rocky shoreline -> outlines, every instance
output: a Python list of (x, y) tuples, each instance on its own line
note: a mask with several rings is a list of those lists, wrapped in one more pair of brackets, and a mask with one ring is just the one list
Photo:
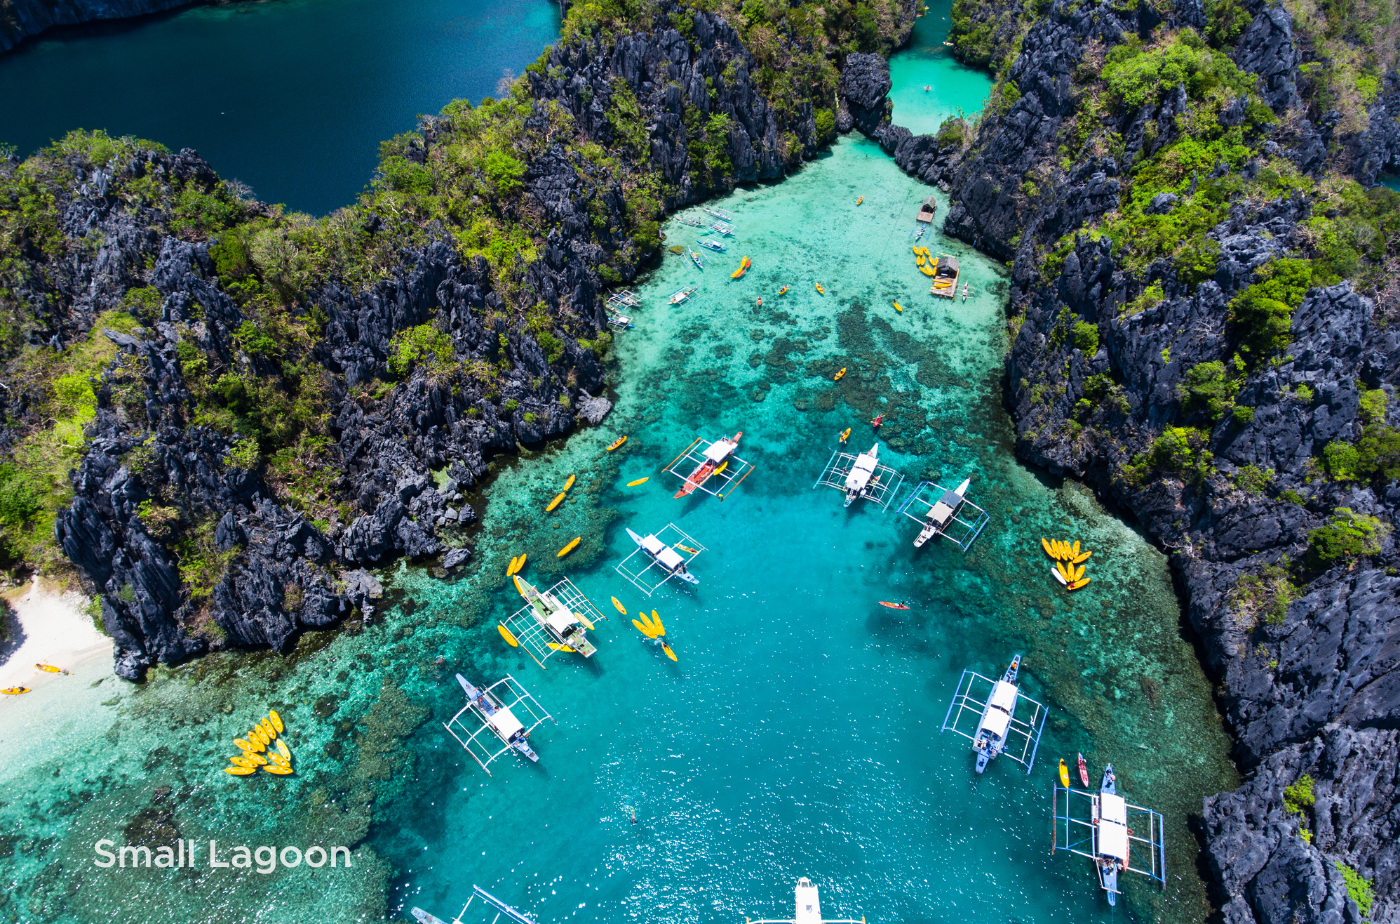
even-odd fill
[(1316, 23), (1300, 33), (1286, 5), (1157, 6), (1056, 2), (1038, 11), (970, 2), (954, 6), (954, 37), (965, 60), (999, 63), (1001, 77), (978, 127), (947, 123), (937, 136), (914, 136), (881, 116), (888, 77), (867, 76), (857, 124), (892, 153), (903, 170), (951, 192), (945, 231), (1011, 263), (1013, 279), (1006, 394), (1024, 460), (1085, 481), (1134, 518), (1166, 549), (1232, 732), (1245, 786), (1205, 801), (1202, 829), (1221, 919), (1231, 923), (1400, 921), (1400, 555), (1392, 532), (1400, 502), (1400, 415), (1393, 410), (1400, 378), (1400, 298), (1393, 283), (1400, 198), (1371, 187), (1381, 169), (1396, 169), (1400, 81), (1390, 57), (1361, 100), (1324, 92), (1345, 82)]
[(28, 40), (52, 29), (93, 23), (132, 19), (181, 8), (211, 0), (55, 0), (3, 0), (0, 4), (0, 54), (10, 51)]

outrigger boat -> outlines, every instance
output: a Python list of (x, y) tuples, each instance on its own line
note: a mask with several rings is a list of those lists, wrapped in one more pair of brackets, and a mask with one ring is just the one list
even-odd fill
[(822, 919), (818, 887), (805, 877), (800, 877), (795, 890), (795, 915), (793, 919), (764, 919), (750, 920), (746, 918), (746, 924), (865, 924), (864, 916), (858, 921), (854, 919)]
[(734, 232), (730, 226), (722, 222), (717, 221), (708, 226), (713, 232), (725, 236), (733, 236)]
[(626, 533), (645, 555), (666, 574), (666, 579), (675, 577), (694, 585), (699, 585), (698, 579), (686, 569), (686, 560), (672, 546), (663, 542), (653, 534), (641, 536), (627, 527)]
[(672, 294), (669, 299), (670, 304), (674, 306), (682, 304), (696, 294), (697, 288), (692, 286), (683, 288)]
[[(443, 726), (491, 776), (489, 764), (504, 754), (513, 752), (538, 763), (538, 757), (527, 741), (531, 732), (546, 720), (556, 721), (510, 674), (486, 688), (478, 688), (458, 673), (455, 677), (467, 696), (467, 704)], [(501, 747), (489, 744), (483, 733), (489, 730), (501, 743)], [(474, 729), (462, 721), (464, 716), (470, 716)]]
[[(1095, 792), (1073, 789), (1067, 786), (1055, 786), (1052, 813), (1055, 835), (1052, 851), (1062, 850), (1091, 859), (1099, 884), (1105, 892), (1110, 905), (1116, 905), (1120, 875), (1131, 872), (1148, 876), (1165, 888), (1165, 844), (1163, 819), (1161, 814), (1146, 808), (1130, 804), (1117, 792), (1116, 779), (1112, 766), (1108, 765), (1104, 770), (1099, 789)], [(1135, 856), (1131, 849), (1133, 841), (1142, 845)], [(1063, 810), (1060, 804), (1061, 792), (1065, 799)], [(1139, 866), (1133, 866), (1134, 856), (1138, 858)]]
[(493, 924), (497, 924), (502, 917), (513, 924), (535, 924), (534, 920), (486, 892), (478, 886), (473, 885), (473, 894), (452, 922), (445, 922), (428, 912), (416, 907), (412, 908), (410, 912), (413, 918), (420, 924), (463, 924), (462, 919), (473, 901), (479, 898), (485, 905), (489, 906), (488, 916), (494, 911)]
[(735, 450), (742, 435), (742, 431), (737, 431), (733, 438), (723, 437), (708, 446), (703, 453), (703, 460), (691, 473), (673, 497), (677, 499), (687, 496), (703, 485), (722, 465), (726, 465)]
[(874, 477), (878, 462), (878, 441), (870, 450), (858, 456), (845, 480), (845, 498), (843, 506), (848, 507), (857, 499), (864, 496)]
[(688, 251), (689, 258), (697, 268), (703, 271), (704, 267), (704, 263), (701, 254), (696, 251)]
[(726, 252), (727, 246), (721, 242), (709, 239), (702, 239), (697, 242), (699, 246), (702, 246), (717, 252)]
[(703, 207), (702, 210), (707, 213), (716, 218), (726, 222), (733, 221), (734, 216), (730, 213), (721, 209), (710, 207)]
[[(991, 519), (985, 511), (965, 498), (972, 479), (968, 478), (955, 489), (949, 490), (933, 482), (921, 482), (901, 504), (897, 511), (921, 524), (922, 529), (912, 544), (920, 549), (928, 540), (937, 536), (944, 536), (966, 551)], [(913, 512), (922, 507), (922, 513)]]
[(676, 220), (681, 223), (689, 226), (698, 228), (707, 226), (702, 221), (688, 216), (681, 216), (676, 216)]
[[(964, 671), (941, 731), (951, 730), (971, 741), (976, 758), (976, 772), (981, 775), (992, 760), (1003, 754), (1024, 767), (1029, 775), (1033, 766), (1046, 717), (1044, 706), (1023, 693), (1017, 682), (1022, 655), (1016, 654), (1000, 680), (993, 680), (969, 669)], [(985, 700), (976, 698), (973, 691), (986, 689)], [(970, 727), (964, 716), (976, 716), (976, 724)]]
[(596, 628), (595, 624), (605, 618), (580, 590), (565, 577), (546, 591), (539, 590), (516, 575), (512, 577), (517, 590), (528, 604), (498, 625), (498, 630), (504, 640), (513, 647), (523, 647), (543, 669), (546, 660), (556, 653), (578, 653), (587, 659), (597, 652), (585, 632)]

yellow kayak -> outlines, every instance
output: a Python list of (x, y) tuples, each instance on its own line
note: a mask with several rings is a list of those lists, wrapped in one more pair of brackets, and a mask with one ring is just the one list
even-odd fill
[(224, 772), (231, 775), (240, 776), (247, 776), (256, 772), (252, 769), (236, 765), (224, 768)]
[(562, 491), (567, 492), (574, 484), (576, 480), (576, 475), (572, 474), (568, 477)]
[(275, 775), (291, 775), (293, 771), (290, 768), (277, 766), (269, 764), (262, 768), (264, 771)]
[(276, 739), (277, 735), (275, 730), (268, 719), (265, 718), (260, 721), (260, 727), (268, 743), (270, 743)]
[(269, 763), (275, 766), (290, 767), (290, 757), (275, 753), (271, 754)]
[(652, 623), (658, 636), (665, 636), (665, 629), (656, 610), (652, 610)]
[(256, 763), (250, 759), (238, 756), (234, 756), (229, 758), (231, 764), (251, 770), (256, 767)]
[(551, 512), (560, 505), (567, 495), (567, 491), (559, 493), (546, 507), (546, 512)]
[(1051, 541), (1045, 538), (1042, 538), (1041, 542), (1043, 550), (1049, 557), (1054, 558), (1056, 557)]
[(633, 619), (632, 624), (648, 638), (655, 638), (654, 634), (647, 625), (637, 619)]
[(847, 367), (843, 367), (833, 376), (833, 381), (838, 381), (845, 375), (847, 371)]
[(1084, 551), (1073, 558), (1072, 563), (1078, 565), (1088, 560), (1092, 555), (1092, 551)]
[(624, 615), (627, 615), (627, 610), (621, 602), (614, 596), (610, 599), (617, 610)]
[(1077, 556), (1080, 552), (1080, 543), (1077, 539), (1070, 550), (1070, 556), (1072, 557)]
[(292, 756), (290, 750), (286, 745), (283, 740), (279, 739), (276, 743), (277, 750), (282, 757), (288, 760), (290, 760)]
[(1059, 765), (1059, 774), (1061, 783), (1064, 787), (1068, 788), (1070, 784), (1068, 767), (1063, 759), (1061, 759)]
[(68, 671), (52, 665), (41, 663), (36, 663), (35, 668), (45, 672), (63, 674), (68, 674)]
[(249, 750), (245, 750), (239, 755), (250, 761), (253, 765), (258, 766), (266, 764), (269, 761), (260, 754), (255, 751)]
[(931, 277), (935, 275), (935, 270), (926, 265), (922, 265), (918, 267), (922, 273), (927, 276)]
[(241, 750), (250, 751), (255, 750), (254, 745), (243, 739), (234, 739), (233, 744)]
[(628, 439), (628, 435), (623, 435), (607, 447), (605, 451), (612, 451), (620, 447)]
[(275, 731), (277, 731), (280, 735), (285, 729), (285, 724), (276, 710), (270, 710), (269, 719)]
[(507, 567), (506, 576), (509, 577), (514, 575), (517, 562), (519, 556), (513, 556), (510, 560)]
[(557, 553), (557, 557), (561, 558), (567, 555), (577, 547), (581, 541), (581, 536), (575, 538), (564, 547)]
[(649, 480), (649, 476), (629, 482), (626, 486), (631, 487), (641, 485)]
[(921, 255), (917, 255), (916, 258), (916, 266), (923, 267), (927, 265), (927, 259)]
[(552, 650), (562, 652), (573, 653), (575, 649), (567, 645), (553, 642), (549, 642), (548, 647)]
[(819, 283), (815, 283), (816, 291), (820, 294), (824, 295), (825, 291), (824, 287)]
[(20, 695), (29, 692), (30, 688), (19, 686), (1, 689), (0, 692), (7, 695)]
[(678, 660), (677, 656), (668, 644), (663, 643), (661, 647), (663, 651), (673, 662), (677, 662)]
[(1063, 562), (1057, 560), (1055, 567), (1057, 571), (1064, 580), (1068, 582), (1073, 580), (1073, 575), (1066, 567)]
[(518, 647), (519, 643), (513, 634), (502, 624), (498, 624), (498, 631), (505, 641), (512, 647)]
[(1085, 577), (1068, 585), (1067, 588), (1070, 591), (1075, 591), (1087, 585), (1091, 580), (1091, 578)]
[(902, 313), (904, 309), (902, 307), (898, 302), (893, 302), (892, 304), (898, 312)]
[(1085, 574), (1085, 567), (1080, 564), (1075, 571), (1072, 579), (1075, 583), (1083, 579)]

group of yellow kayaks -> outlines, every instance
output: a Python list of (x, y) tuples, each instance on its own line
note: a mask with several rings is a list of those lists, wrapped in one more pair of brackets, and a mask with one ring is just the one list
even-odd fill
[[(665, 640), (665, 628), (656, 610), (653, 610), (650, 618), (644, 613), (639, 613), (637, 619), (632, 620), (634, 626), (647, 638), (658, 643), (663, 652), (673, 661), (678, 661), (677, 656)], [(613, 601), (616, 606), (626, 611), (614, 596)]]
[(1042, 548), (1048, 556), (1055, 560), (1053, 571), (1055, 578), (1070, 591), (1075, 591), (1087, 585), (1092, 580), (1085, 576), (1085, 562), (1092, 556), (1092, 552), (1087, 550), (1081, 552), (1079, 541), (1070, 542), (1042, 538)]
[(731, 279), (738, 279), (742, 277), (752, 265), (752, 261), (748, 256), (744, 256), (738, 269), (731, 274)]
[(930, 277), (934, 276), (937, 268), (938, 258), (932, 256), (928, 248), (917, 244), (912, 246), (912, 251), (915, 256), (917, 266), (923, 274)]
[(285, 724), (276, 710), (271, 710), (267, 717), (260, 720), (244, 738), (235, 739), (233, 743), (240, 751), (239, 755), (230, 758), (230, 766), (223, 769), (226, 774), (237, 776), (251, 776), (260, 768), (271, 775), (284, 776), (293, 774), (291, 751), (280, 736), (285, 730)]

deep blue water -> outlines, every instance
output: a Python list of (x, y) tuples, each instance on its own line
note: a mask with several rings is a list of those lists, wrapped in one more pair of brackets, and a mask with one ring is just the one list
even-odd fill
[(319, 215), (351, 203), (372, 177), (379, 141), (415, 128), (416, 115), (436, 113), (453, 98), (479, 99), (494, 94), (501, 77), (520, 73), (558, 36), (559, 8), (552, 0), (263, 0), (191, 9), (81, 35), (39, 39), (0, 59), (0, 143), (14, 144), (22, 157), (78, 127), (155, 140), (171, 149), (194, 148), (224, 177), (248, 183), (260, 199)]

